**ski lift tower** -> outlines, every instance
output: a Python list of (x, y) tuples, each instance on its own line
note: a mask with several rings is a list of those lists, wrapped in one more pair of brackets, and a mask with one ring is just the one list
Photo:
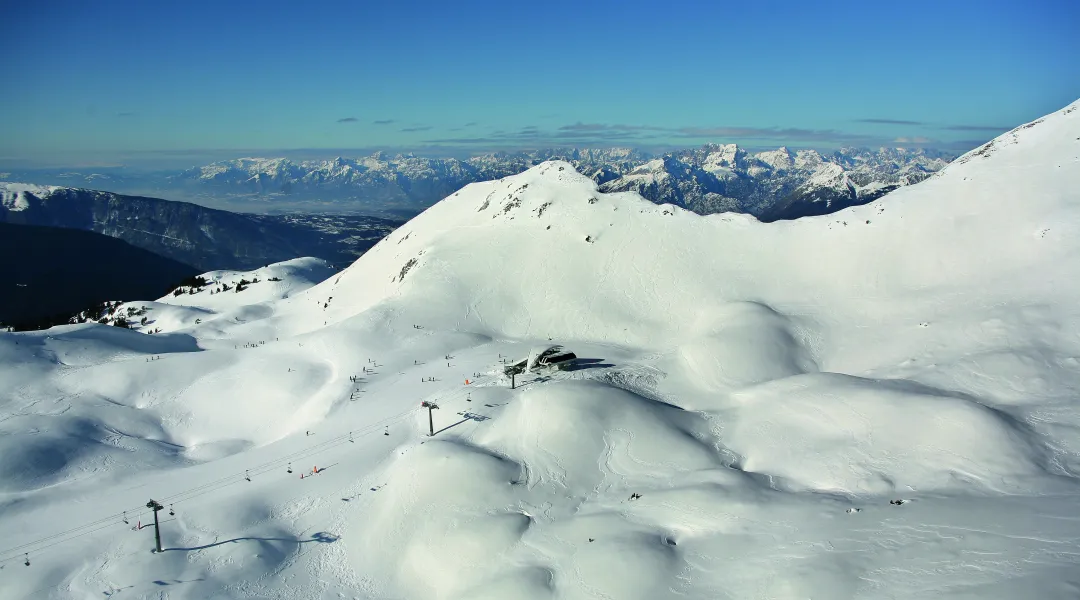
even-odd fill
[(147, 503), (146, 507), (154, 511), (154, 521), (156, 545), (155, 553), (162, 553), (161, 539), (159, 523), (158, 512), (164, 508), (164, 506), (156, 501), (152, 499)]
[(434, 433), (433, 422), (433, 410), (439, 409), (439, 406), (433, 402), (423, 401), (421, 404), (421, 406), (428, 409), (429, 413), (429, 437), (433, 437)]
[(517, 374), (520, 374), (525, 372), (527, 365), (527, 361), (523, 361), (504, 367), (504, 374), (511, 379), (511, 389), (515, 389), (515, 378)]

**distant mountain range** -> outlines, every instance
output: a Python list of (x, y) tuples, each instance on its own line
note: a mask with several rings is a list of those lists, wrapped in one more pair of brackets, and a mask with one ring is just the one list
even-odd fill
[(949, 158), (922, 150), (884, 149), (877, 150), (847, 149), (826, 155), (813, 150), (792, 151), (786, 148), (752, 154), (732, 144), (721, 146), (710, 146), (667, 155), (649, 161), (617, 176), (599, 172), (586, 173), (601, 183), (600, 188), (604, 192), (635, 191), (655, 203), (670, 203), (700, 214), (727, 212), (747, 213), (768, 221), (831, 213), (850, 206), (867, 203), (898, 187), (920, 182), (948, 164)]
[(228, 268), (249, 269), (302, 256), (320, 257), (341, 269), (350, 264), (365, 251), (400, 225), (401, 221), (361, 216), (284, 215), (260, 215), (226, 212), (188, 203), (75, 188), (7, 183), (0, 183), (0, 223), (46, 226), (85, 230), (106, 235), (205, 271)]
[(358, 213), (407, 219), (468, 184), (511, 176), (547, 160), (565, 160), (598, 183), (603, 191), (635, 191), (653, 202), (673, 204), (701, 214), (742, 211), (767, 221), (834, 212), (845, 207), (868, 202), (897, 187), (917, 183), (948, 164), (953, 157), (933, 151), (885, 148), (875, 150), (851, 148), (828, 153), (783, 148), (755, 153), (733, 145), (711, 145), (654, 156), (632, 149), (557, 149), (483, 155), (463, 160), (377, 153), (366, 157), (296, 162), (282, 158), (239, 158), (179, 171), (136, 176), (124, 173), (36, 172), (3, 174), (9, 179), (151, 193), (158, 196), (188, 198), (196, 202), (222, 205), (255, 212), (277, 211)]

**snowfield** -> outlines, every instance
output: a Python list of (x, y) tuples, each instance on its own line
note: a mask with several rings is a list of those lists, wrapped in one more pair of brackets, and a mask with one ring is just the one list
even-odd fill
[(44, 186), (29, 184), (0, 182), (0, 207), (4, 208), (13, 212), (20, 212), (29, 209), (32, 205), (31, 201), (27, 198), (27, 194), (38, 195), (44, 195), (50, 193), (57, 188), (54, 186)]
[[(140, 301), (120, 303), (103, 319), (109, 324), (114, 324), (119, 317), (124, 317), (132, 329), (146, 333), (168, 333), (214, 321), (218, 327), (218, 337), (232, 339), (227, 326), (264, 319), (275, 311), (275, 302), (306, 290), (324, 280), (334, 272), (333, 266), (320, 259), (310, 258), (299, 258), (244, 272), (223, 270), (213, 271), (201, 275), (208, 284), (203, 286), (182, 286), (172, 294), (155, 301)], [(202, 327), (199, 337), (204, 340), (212, 336), (211, 327)]]
[[(249, 273), (213, 272), (204, 291), (123, 306), (149, 309), (137, 331), (90, 323), (0, 336), (0, 598), (526, 599), (1076, 598), (1080, 587), (1080, 101), (975, 150), (924, 182), (831, 215), (765, 224), (737, 213), (701, 216), (628, 193), (604, 194), (566, 162), (547, 162), (513, 177), (467, 186), (394, 232), (346, 270), (336, 272), (315, 259), (298, 259)], [(571, 368), (523, 373), (512, 390), (503, 365), (556, 342), (578, 355)], [(161, 502), (162, 553), (155, 553), (150, 499)], [(239, 293), (209, 289), (257, 276), (260, 282)]]

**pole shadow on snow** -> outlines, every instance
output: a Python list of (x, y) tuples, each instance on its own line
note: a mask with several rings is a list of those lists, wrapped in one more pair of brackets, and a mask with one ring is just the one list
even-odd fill
[(322, 543), (332, 543), (340, 539), (339, 536), (325, 532), (318, 532), (312, 535), (310, 539), (284, 538), (254, 537), (244, 537), (231, 539), (196, 547), (176, 548), (165, 548), (162, 552), (177, 551), (196, 551), (215, 547), (231, 543), (238, 543), (242, 541), (273, 542), (290, 542), (300, 544), (315, 542)]
[(491, 419), (490, 417), (483, 415), (472, 413), (462, 413), (463, 419), (434, 432), (435, 436), (454, 427), (470, 420), (480, 422)]
[(466, 418), (445, 427), (439, 430), (435, 431), (433, 435), (437, 435), (465, 422), (471, 419), (468, 418)]
[(161, 586), (166, 586), (186, 583), (204, 581), (203, 577), (198, 579), (188, 580), (156, 580), (151, 583)]

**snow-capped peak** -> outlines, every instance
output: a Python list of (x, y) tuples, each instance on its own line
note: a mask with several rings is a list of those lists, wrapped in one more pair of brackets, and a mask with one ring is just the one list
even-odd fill
[(30, 209), (32, 200), (28, 198), (28, 194), (39, 198), (49, 194), (58, 189), (56, 186), (45, 186), (12, 182), (0, 182), (0, 206), (12, 212), (18, 212)]
[(782, 147), (776, 150), (760, 152), (754, 155), (754, 158), (766, 164), (775, 171), (786, 171), (795, 168), (795, 157), (787, 147)]

